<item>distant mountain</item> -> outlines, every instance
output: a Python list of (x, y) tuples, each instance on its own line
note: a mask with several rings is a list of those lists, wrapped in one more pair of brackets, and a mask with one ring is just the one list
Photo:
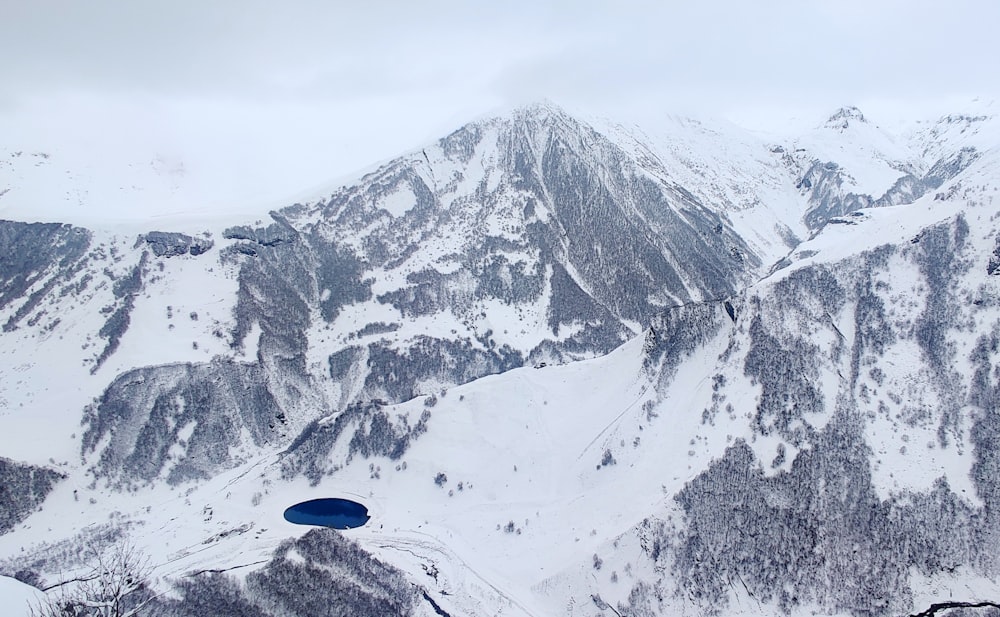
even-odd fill
[[(732, 126), (672, 117), (652, 128), (576, 118), (544, 103), (467, 125), (436, 143), (397, 158), (327, 196), (272, 212), (269, 220), (205, 229), (90, 230), (70, 225), (0, 222), (0, 312), (5, 352), (0, 358), (5, 488), (0, 573), (49, 582), (83, 565), (70, 555), (79, 543), (101, 546), (128, 535), (149, 552), (164, 589), (199, 571), (162, 610), (185, 616), (212, 597), (234, 614), (306, 614), (308, 604), (275, 591), (287, 579), (305, 590), (305, 570), (345, 571), (345, 609), (388, 605), (401, 614), (627, 614), (780, 612), (882, 615), (916, 613), (943, 599), (997, 602), (995, 539), (1000, 536), (994, 468), (1000, 424), (993, 381), (1000, 324), (997, 132), (992, 116), (950, 116), (898, 135), (881, 129), (855, 108), (843, 108), (810, 133), (789, 141), (766, 140)], [(296, 500), (350, 494), (369, 506), (373, 519), (346, 543), (326, 533), (278, 544), (296, 531), (279, 514)], [(365, 577), (383, 571), (385, 585)]]
[[(11, 226), (11, 245), (51, 246), (30, 273), (46, 283), (8, 319), (8, 327), (59, 328), (49, 309), (35, 309), (43, 296), (57, 289), (48, 302), (96, 317), (100, 327), (80, 334), (89, 341), (81, 360), (96, 374), (110, 360), (119, 376), (88, 410), (82, 450), (88, 454), (110, 435), (96, 469), (99, 475), (141, 484), (165, 475), (172, 482), (211, 476), (267, 443), (286, 443), (311, 420), (365, 401), (399, 402), (520, 366), (602, 356), (641, 331), (657, 313), (671, 306), (728, 296), (766, 271), (760, 234), (745, 242), (726, 213), (671, 179), (663, 165), (648, 156), (641, 161), (613, 141), (554, 107), (539, 105), (465, 127), (433, 145), (393, 161), (326, 199), (273, 212), (270, 225), (235, 226), (209, 236), (150, 232), (137, 239), (112, 237), (99, 244), (87, 231), (56, 226)], [(228, 306), (214, 307), (210, 328), (195, 327), (201, 345), (212, 350), (214, 360), (186, 365), (190, 352), (161, 364), (142, 362), (149, 349), (134, 349), (135, 359), (113, 360), (121, 345), (127, 345), (134, 311), (146, 303), (165, 334), (203, 302), (194, 288), (178, 303), (162, 295), (185, 283), (170, 271), (202, 262), (199, 285), (222, 286)], [(762, 240), (775, 245), (794, 235), (772, 219)], [(157, 414), (164, 397), (184, 403)], [(187, 427), (183, 455), (170, 454)], [(80, 240), (70, 247), (60, 244), (65, 233)], [(245, 434), (226, 430), (228, 426), (254, 427)]]

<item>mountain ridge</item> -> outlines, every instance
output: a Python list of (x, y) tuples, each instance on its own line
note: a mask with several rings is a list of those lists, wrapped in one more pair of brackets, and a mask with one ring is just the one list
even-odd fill
[[(977, 120), (981, 142), (957, 139), (944, 119), (935, 160), (946, 161), (920, 190), (897, 191), (906, 204), (848, 191), (858, 165), (886, 163), (877, 140), (849, 144), (844, 164), (745, 136), (720, 155), (731, 130), (683, 122), (644, 142), (632, 128), (594, 128), (544, 104), (473, 124), (388, 163), (321, 200), (291, 206), (264, 221), (201, 234), (113, 234), (76, 228), (2, 223), (0, 268), (7, 353), (3, 365), (4, 422), (21, 441), (6, 438), (4, 456), (49, 443), (48, 455), (13, 456), (66, 477), (31, 495), (43, 505), (0, 536), (1, 572), (53, 576), (74, 543), (157, 528), (165, 546), (146, 545), (164, 578), (275, 558), (260, 577), (207, 580), (197, 593), (241, 593), (252, 602), (273, 602), (259, 583), (297, 562), (279, 513), (292, 501), (334, 490), (369, 502), (375, 522), (352, 533), (361, 548), (398, 568), (413, 591), (406, 614), (579, 613), (659, 614), (665, 611), (742, 614), (744, 603), (786, 613), (894, 614), (933, 604), (933, 591), (994, 597), (996, 561), (985, 548), (997, 534), (994, 464), (997, 402), (992, 381), (998, 319), (995, 147), (988, 146), (989, 119)], [(31, 389), (56, 370), (64, 383), (59, 392)], [(37, 534), (49, 526), (62, 544), (42, 545)], [(59, 510), (80, 513), (68, 525)], [(26, 557), (14, 549), (34, 541)]]

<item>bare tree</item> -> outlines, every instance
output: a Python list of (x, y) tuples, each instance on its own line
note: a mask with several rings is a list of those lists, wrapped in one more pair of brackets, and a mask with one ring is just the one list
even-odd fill
[(94, 552), (90, 562), (90, 571), (82, 577), (61, 584), (47, 591), (47, 597), (29, 611), (30, 617), (140, 617), (149, 603), (156, 597), (147, 587), (147, 581), (151, 571), (148, 558), (129, 543), (121, 542), (103, 552)]

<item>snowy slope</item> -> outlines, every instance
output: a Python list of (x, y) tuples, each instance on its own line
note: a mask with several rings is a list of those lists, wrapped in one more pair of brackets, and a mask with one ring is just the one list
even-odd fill
[(666, 116), (659, 125), (641, 127), (617, 124), (609, 120), (593, 119), (594, 123), (628, 149), (648, 173), (667, 184), (692, 193), (702, 202), (721, 210), (737, 231), (767, 264), (774, 263), (809, 233), (802, 219), (803, 199), (795, 188), (797, 168), (790, 164), (784, 147), (777, 142), (723, 121)]
[(995, 113), (987, 113), (989, 106), (980, 106), (984, 113), (977, 115), (958, 114), (902, 127), (891, 133), (870, 122), (856, 107), (844, 108), (835, 113), (825, 124), (794, 141), (787, 160), (799, 169), (797, 187), (809, 203), (803, 220), (812, 229), (819, 229), (831, 219), (863, 208), (888, 206), (911, 203), (957, 177), (984, 152), (995, 147), (997, 135)]
[[(5, 224), (8, 257), (0, 263), (4, 351), (0, 377), (2, 451), (12, 478), (48, 478), (52, 488), (8, 483), (38, 509), (0, 536), (0, 573), (30, 570), (51, 583), (83, 568), (76, 546), (108, 546), (124, 533), (152, 558), (156, 590), (194, 579), (276, 602), (261, 589), (297, 563), (316, 563), (317, 541), (281, 518), (284, 507), (309, 498), (344, 495), (367, 504), (373, 520), (344, 534), (390, 568), (391, 585), (364, 587), (366, 597), (399, 597), (407, 615), (760, 613), (905, 614), (947, 597), (971, 601), (998, 598), (993, 540), (1000, 535), (1000, 490), (993, 476), (998, 428), (995, 370), (1000, 316), (997, 154), (986, 117), (968, 139), (947, 120), (910, 138), (888, 135), (849, 110), (798, 142), (774, 143), (723, 125), (677, 119), (649, 129), (575, 120), (549, 105), (469, 125), (440, 142), (386, 164), (329, 197), (275, 212), (268, 223), (177, 229), (181, 234)], [(808, 222), (818, 203), (802, 179), (821, 176), (844, 191), (865, 191), (867, 208), (849, 213), (827, 208), (820, 226)], [(905, 174), (918, 175), (922, 192), (912, 202), (878, 201)], [(175, 587), (163, 599), (175, 611), (194, 591)], [(186, 574), (224, 570), (232, 579)]]
[(29, 615), (29, 607), (34, 606), (41, 594), (37, 589), (12, 578), (4, 576), (0, 578), (0, 601), (2, 601), (12, 617), (20, 617)]
[(867, 119), (861, 111), (854, 107), (846, 107), (837, 111), (823, 124), (795, 141), (795, 152), (804, 153), (813, 158), (836, 162), (845, 172), (845, 187), (854, 193), (880, 196), (890, 189), (895, 182), (906, 173), (919, 170), (913, 170), (913, 155), (904, 141), (896, 138)]
[[(244, 461), (254, 448), (289, 443), (311, 420), (355, 403), (375, 399), (397, 402), (521, 366), (566, 361), (604, 354), (635, 335), (664, 307), (727, 295), (763, 274), (793, 236), (776, 218), (785, 212), (747, 203), (741, 213), (764, 220), (745, 243), (725, 208), (647, 170), (617, 143), (552, 106), (536, 106), (468, 126), (432, 146), (390, 162), (328, 198), (273, 213), (270, 224), (260, 222), (176, 236), (89, 233), (72, 254), (54, 253), (37, 269), (34, 286), (21, 291), (51, 307), (11, 300), (11, 341), (44, 341), (44, 354), (27, 345), (11, 346), (10, 371), (45, 370), (38, 358), (56, 357), (71, 386), (54, 391), (17, 389), (10, 396), (21, 416), (89, 405), (84, 429), (58, 424), (64, 461), (77, 443), (85, 455), (98, 454), (96, 473), (117, 484), (206, 476)], [(26, 246), (45, 244), (36, 234), (59, 236), (50, 227), (12, 227), (11, 235)], [(28, 437), (15, 457), (39, 464)], [(245, 434), (228, 431), (219, 414), (252, 428)], [(747, 145), (746, 161), (761, 153), (756, 145)], [(223, 454), (214, 452), (220, 438), (229, 446)], [(239, 393), (253, 390), (252, 402)]]

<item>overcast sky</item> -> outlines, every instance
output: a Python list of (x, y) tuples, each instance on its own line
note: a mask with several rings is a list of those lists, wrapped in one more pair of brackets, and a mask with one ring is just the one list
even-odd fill
[(274, 200), (347, 175), (447, 133), (470, 119), (510, 105), (545, 98), (568, 108), (648, 123), (667, 112), (708, 114), (758, 126), (781, 124), (787, 116), (821, 118), (843, 104), (856, 104), (871, 116), (918, 112), (936, 113), (974, 97), (1000, 99), (1000, 51), (995, 30), (1000, 21), (1000, 4), (991, 0), (910, 0), (577, 2), (344, 1), (2, 0), (0, 4), (0, 130), (8, 148), (62, 149), (69, 156), (114, 159), (155, 153), (211, 174), (221, 195), (241, 183)]

